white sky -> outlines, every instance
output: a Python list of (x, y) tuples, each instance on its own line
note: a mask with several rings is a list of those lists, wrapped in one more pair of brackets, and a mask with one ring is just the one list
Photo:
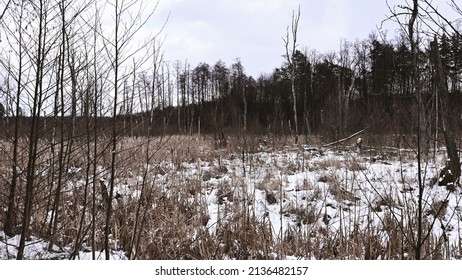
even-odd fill
[(206, 62), (212, 65), (221, 58), (229, 67), (233, 63), (235, 58), (240, 58), (247, 73), (257, 78), (261, 72), (269, 73), (276, 67), (280, 66), (283, 60), (284, 46), (282, 39), (286, 31), (287, 26), (291, 23), (292, 11), (301, 6), (301, 16), (299, 26), (299, 46), (317, 50), (322, 53), (338, 50), (342, 38), (351, 41), (358, 39), (365, 39), (386, 17), (388, 9), (384, 0), (226, 0), (160, 0), (159, 7), (155, 15), (157, 24), (161, 23), (171, 11), (169, 19), (163, 34), (166, 35), (165, 48), (165, 59), (173, 62), (178, 59), (183, 62), (187, 59), (193, 68), (200, 62)]

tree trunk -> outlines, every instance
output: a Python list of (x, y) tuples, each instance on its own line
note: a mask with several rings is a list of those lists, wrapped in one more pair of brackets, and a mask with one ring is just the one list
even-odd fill
[(299, 133), (298, 128), (298, 124), (297, 101), (297, 93), (295, 84), (297, 72), (296, 71), (296, 66), (294, 62), (294, 55), (296, 51), (297, 43), (297, 37), (298, 25), (300, 17), (300, 6), (296, 15), (293, 11), (292, 20), (291, 31), (292, 35), (292, 39), (291, 50), (289, 50), (289, 44), (290, 46), (289, 39), (290, 37), (288, 29), (285, 38), (283, 38), (285, 45), (286, 54), (285, 55), (288, 65), (291, 84), (291, 89), (293, 101), (294, 124), (295, 126), (295, 143), (298, 144), (298, 137)]
[(45, 54), (43, 45), (45, 41), (44, 37), (45, 23), (46, 21), (43, 1), (40, 1), (37, 6), (38, 11), (39, 31), (37, 39), (37, 51), (35, 59), (35, 75), (34, 95), (32, 108), (28, 155), (25, 198), (24, 199), (24, 211), (22, 223), (21, 235), (18, 248), (17, 259), (24, 259), (25, 242), (29, 233), (29, 229), (31, 221), (35, 185), (37, 153), (39, 136), (38, 134), (39, 124), (38, 124), (42, 103), (42, 85), (43, 87), (42, 81), (44, 70), (44, 66)]
[(458, 151), (456, 146), (454, 129), (455, 127), (452, 121), (450, 104), (448, 87), (446, 74), (444, 72), (441, 57), (439, 50), (438, 38), (435, 36), (434, 40), (431, 44), (432, 57), (434, 65), (436, 66), (435, 80), (437, 85), (437, 89), (443, 110), (441, 110), (442, 114), (443, 133), (449, 161), (448, 166), (452, 174), (452, 183), (458, 183), (461, 174), (460, 165), (460, 159), (458, 155)]
[(416, 97), (417, 97), (418, 115), (417, 142), (417, 151), (418, 181), (419, 193), (418, 197), (417, 222), (417, 239), (414, 245), (415, 257), (418, 261), (421, 259), (423, 243), (423, 200), (424, 188), (421, 169), (421, 149), (422, 137), (424, 134), (424, 122), (422, 117), (423, 115), (424, 109), (420, 90), (417, 60), (417, 45), (416, 40), (414, 37), (414, 27), (418, 14), (418, 0), (413, 0), (413, 7), (411, 11), (412, 13), (408, 26), (409, 38), (411, 47), (412, 61), (412, 71), (411, 76)]
[[(8, 202), (8, 207), (5, 224), (4, 231), (8, 236), (12, 236), (15, 234), (16, 216), (15, 202), (16, 196), (16, 190), (18, 182), (19, 174), (19, 170), (18, 166), (19, 162), (18, 157), (18, 153), (20, 121), (20, 107), (22, 80), (23, 64), (23, 60), (22, 34), (20, 31), (19, 38), (19, 48), (18, 52), (19, 56), (19, 66), (18, 71), (16, 100), (14, 136), (13, 143), (13, 152), (12, 175), (12, 179), (9, 187)], [(21, 9), (19, 24), (20, 30), (22, 27), (22, 18), (23, 14)]]

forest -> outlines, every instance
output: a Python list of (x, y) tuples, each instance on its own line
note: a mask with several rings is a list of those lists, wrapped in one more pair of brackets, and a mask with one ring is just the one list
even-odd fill
[[(315, 222), (329, 224), (322, 210), (302, 219), (307, 231), (283, 230), (283, 219), (309, 212), (308, 208), (283, 211), (283, 180), (258, 175), (258, 153), (295, 147), (298, 161), (304, 160), (293, 172), (306, 174), (302, 186), (310, 192), (307, 168), (313, 148), (323, 156), (325, 148), (360, 132), (363, 144), (356, 142), (359, 154), (365, 146), (379, 154), (386, 148), (404, 149), (417, 164), (406, 167), (421, 170), (433, 159), (434, 171), (427, 173), (415, 170), (413, 184), (419, 197), (413, 206), (406, 205), (413, 214), (399, 216), (390, 209), (390, 222), (381, 216), (379, 224), (399, 223), (401, 240), (385, 229), (390, 243), (397, 241), (387, 258), (429, 258), (430, 251), (456, 259), (461, 245), (449, 244), (445, 251), (433, 231), (436, 221), (442, 222), (440, 212), (459, 185), (462, 118), (462, 37), (459, 19), (447, 19), (430, 1), (420, 0), (390, 8), (388, 20), (396, 21), (400, 27), (393, 36), (373, 30), (367, 38), (340, 41), (339, 50), (323, 54), (307, 48), (297, 38), (300, 10), (294, 12), (286, 34), (277, 34), (286, 50), (272, 72), (255, 77), (246, 74), (245, 63), (238, 58), (228, 66), (222, 60), (191, 65), (186, 61), (167, 62), (163, 58), (162, 27), (140, 41), (138, 32), (155, 14), (157, 5), (150, 10), (139, 0), (98, 1), (44, 0), (35, 1), (0, 0), (0, 233), (0, 241), (9, 252), (3, 254), (0, 245), (0, 258), (42, 258), (29, 252), (30, 242), (46, 241), (47, 258), (78, 258), (82, 252), (91, 252), (93, 260), (103, 250), (106, 260), (119, 251), (126, 259), (181, 258), (281, 258), (288, 256), (324, 258), (385, 258), (383, 241), (371, 240), (375, 230), (359, 235), (363, 239), (348, 240), (343, 228), (325, 229)], [(257, 216), (247, 192), (243, 204), (234, 203), (225, 184), (232, 188), (247, 186), (250, 194), (258, 188), (267, 204), (281, 204), (275, 215), (280, 218), (280, 233), (268, 231), (268, 220)], [(445, 168), (451, 175), (447, 195), (438, 210), (425, 194), (428, 180), (442, 180), (440, 171)], [(323, 255), (323, 245), (333, 252), (337, 238), (310, 242), (309, 232), (315, 229), (337, 234), (356, 245), (330, 255)], [(364, 163), (354, 163), (347, 157), (332, 163), (355, 173), (365, 169)], [(323, 173), (314, 179), (320, 186), (343, 184), (343, 180)], [(218, 214), (215, 218), (201, 196), (216, 194)], [(462, 18), (461, 5), (453, 0), (446, 4)], [(173, 221), (185, 225), (176, 234), (167, 225)], [(240, 215), (221, 219), (220, 211), (229, 211)], [(290, 163), (276, 160), (284, 171), (291, 170)], [(236, 227), (249, 226), (248, 234), (235, 231)], [(270, 191), (260, 186), (265, 180), (268, 185), (277, 185)], [(429, 222), (423, 217), (429, 210), (435, 218)], [(447, 163), (435, 162), (439, 155), (449, 159)], [(162, 248), (156, 248), (154, 240), (162, 240)], [(382, 205), (393, 206), (382, 196)], [(275, 237), (258, 240), (261, 234)], [(364, 171), (364, 184), (371, 183)], [(18, 243), (9, 248), (11, 237)], [(368, 248), (355, 247), (364, 242)]]
[[(208, 134), (224, 133), (228, 134), (243, 133), (285, 135), (322, 135), (327, 141), (334, 141), (366, 127), (375, 133), (393, 134), (413, 134), (416, 128), (416, 94), (412, 76), (414, 72), (413, 57), (405, 30), (401, 30), (390, 40), (385, 35), (372, 31), (368, 39), (342, 40), (338, 51), (322, 54), (314, 50), (294, 48), (289, 59), (276, 66), (273, 72), (254, 77), (247, 75), (243, 64), (238, 57), (230, 67), (220, 60), (212, 64), (204, 62), (194, 66), (186, 62), (177, 61), (173, 63), (162, 61), (162, 51), (156, 38), (142, 47), (150, 54), (127, 66), (128, 54), (120, 52), (124, 72), (118, 82), (117, 103), (113, 102), (114, 88), (104, 83), (114, 72), (99, 73), (91, 68), (105, 61), (97, 61), (88, 51), (92, 40), (90, 30), (73, 31), (72, 26), (84, 24), (78, 20), (85, 20), (83, 14), (92, 6), (88, 3), (75, 11), (69, 20), (56, 18), (42, 23), (55, 27), (59, 20), (64, 21), (75, 34), (50, 34), (43, 34), (44, 45), (50, 43), (49, 49), (44, 49), (49, 69), (43, 73), (46, 91), (42, 90), (36, 114), (40, 117), (40, 122), (56, 127), (56, 122), (63, 121), (83, 129), (86, 119), (99, 118), (102, 130), (113, 112), (122, 129), (119, 133), (136, 136), (145, 136), (150, 119), (155, 134), (178, 134), (202, 132)], [(422, 35), (418, 38), (417, 63), (419, 74), (419, 93), (422, 97), (427, 133), (432, 136), (438, 134), (440, 110), (449, 110), (456, 130), (460, 131), (461, 117), (457, 110), (461, 104), (462, 46), (460, 31), (450, 29), (437, 37), (444, 72), (447, 77), (450, 108), (442, 108), (435, 93), (437, 86), (435, 76), (437, 66), (431, 56), (430, 44), (435, 38)], [(34, 113), (32, 104), (33, 92), (17, 94), (20, 89), (13, 67), (18, 58), (23, 58), (27, 72), (33, 66), (27, 53), (18, 53), (14, 56), (4, 54), (2, 71), (0, 116), (2, 120), (2, 134), (12, 137), (17, 116), (25, 126), (20, 132), (27, 132)], [(59, 90), (56, 80), (58, 70), (62, 72), (63, 96), (59, 96)], [(62, 69), (56, 68), (60, 58), (59, 50), (62, 54)], [(5, 29), (12, 34), (5, 33), (6, 39), (15, 35), (13, 30)], [(294, 81), (294, 93), (291, 87), (292, 76)], [(98, 74), (103, 84), (98, 86)], [(60, 46), (56, 39), (64, 40)], [(294, 116), (294, 103), (298, 114)], [(25, 80), (20, 83), (29, 83), (33, 81)], [(20, 41), (25, 45), (33, 43)], [(51, 13), (60, 11), (45, 11)]]

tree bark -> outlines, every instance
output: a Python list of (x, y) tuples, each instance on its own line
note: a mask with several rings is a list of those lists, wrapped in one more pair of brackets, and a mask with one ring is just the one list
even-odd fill
[(444, 72), (437, 38), (435, 35), (434, 40), (431, 44), (432, 59), (435, 66), (435, 82), (436, 80), (438, 94), (441, 101), (442, 111), (442, 125), (446, 148), (449, 161), (448, 166), (452, 174), (452, 183), (458, 183), (461, 173), (460, 164), (460, 160), (455, 140), (454, 125), (450, 113), (454, 110), (450, 110), (450, 104), (448, 87), (446, 74)]

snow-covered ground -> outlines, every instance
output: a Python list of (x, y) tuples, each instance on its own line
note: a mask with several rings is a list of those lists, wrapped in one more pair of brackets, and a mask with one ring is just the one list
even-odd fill
[[(72, 251), (71, 247), (61, 248), (55, 245), (50, 250), (49, 243), (45, 240), (32, 237), (26, 243), (25, 251), (24, 253), (25, 259), (34, 260), (42, 260), (47, 259), (52, 260), (69, 259)], [(18, 235), (11, 238), (6, 237), (3, 231), (0, 231), (0, 259), (6, 260), (7, 259), (15, 259), (17, 254), (17, 248), (19, 244), (20, 236)], [(126, 259), (125, 252), (113, 251), (110, 255), (110, 260), (121, 260)], [(75, 257), (76, 260), (92, 260), (92, 253), (80, 251)], [(105, 260), (105, 254), (104, 250), (99, 252), (95, 252), (95, 259), (100, 260)]]
[[(168, 194), (178, 183), (199, 185), (199, 189), (191, 193), (191, 199), (199, 200), (206, 210), (205, 217), (204, 226), (211, 236), (217, 234), (220, 225), (235, 218), (232, 209), (246, 209), (253, 219), (267, 225), (273, 238), (281, 242), (294, 235), (308, 239), (322, 246), (334, 240), (335, 248), (328, 247), (333, 252), (331, 258), (407, 258), (417, 237), (418, 170), (415, 154), (411, 151), (391, 149), (357, 151), (355, 147), (344, 147), (340, 149), (303, 146), (287, 146), (277, 151), (261, 145), (257, 152), (249, 153), (220, 151), (211, 156), (209, 152), (204, 151), (203, 156), (177, 163), (166, 159), (155, 167), (149, 166), (157, 184)], [(423, 200), (424, 236), (429, 248), (437, 248), (438, 254), (426, 250), (427, 258), (461, 258), (461, 189), (451, 191), (445, 186), (439, 186), (437, 177), (445, 162), (445, 153), (442, 149), (432, 158), (422, 163), (422, 178), (425, 186)], [(25, 255), (29, 259), (56, 259), (69, 258), (71, 247), (47, 249), (49, 242), (33, 237), (27, 243)], [(0, 259), (15, 258), (19, 237), (8, 238), (0, 231)], [(134, 176), (129, 180), (120, 180), (115, 191), (124, 197), (140, 198), (140, 190), (130, 188), (130, 180), (143, 180), (140, 176)], [(112, 259), (125, 259), (127, 255), (119, 250), (111, 253)], [(315, 258), (314, 254), (307, 256), (287, 253), (283, 258)], [(92, 259), (91, 252), (81, 251), (75, 259)], [(382, 254), (369, 255), (367, 251), (372, 247), (381, 249)], [(276, 248), (270, 255), (281, 259)], [(97, 257), (103, 260), (105, 252), (98, 252)], [(236, 208), (230, 205), (241, 205)]]

